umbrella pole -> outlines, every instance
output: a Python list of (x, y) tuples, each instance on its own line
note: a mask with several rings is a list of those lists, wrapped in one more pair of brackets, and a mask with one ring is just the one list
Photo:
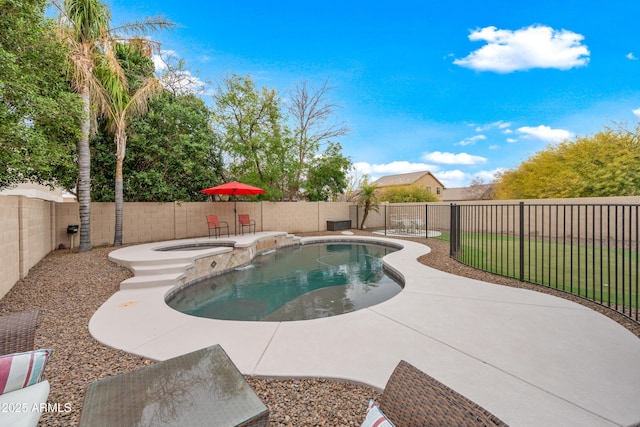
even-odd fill
[(234, 232), (237, 237), (237, 214), (236, 205), (237, 201), (235, 197), (234, 195)]

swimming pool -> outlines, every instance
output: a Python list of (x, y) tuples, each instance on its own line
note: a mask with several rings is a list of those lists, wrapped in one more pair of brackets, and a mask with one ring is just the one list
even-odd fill
[(403, 287), (395, 275), (385, 271), (382, 259), (388, 253), (395, 252), (397, 248), (379, 244), (337, 242), (333, 243), (317, 243), (271, 250), (256, 257), (250, 264), (216, 276), (196, 280), (170, 293), (166, 299), (167, 304), (176, 310), (194, 316), (225, 320), (268, 321), (281, 321), (304, 320), (344, 314), (380, 303), (398, 294)]

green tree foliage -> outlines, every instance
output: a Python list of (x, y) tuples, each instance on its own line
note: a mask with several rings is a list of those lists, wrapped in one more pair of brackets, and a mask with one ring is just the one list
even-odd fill
[(310, 161), (307, 172), (307, 178), (304, 184), (304, 189), (308, 200), (313, 201), (331, 201), (346, 190), (348, 184), (347, 179), (347, 174), (351, 166), (351, 161), (342, 155), (340, 144), (334, 143), (330, 143), (324, 153)]
[[(175, 95), (166, 91), (159, 97), (151, 101), (146, 115), (132, 120), (128, 128), (129, 137), (127, 143), (128, 151), (123, 164), (124, 187), (124, 200), (128, 202), (141, 202), (202, 201), (206, 197), (198, 191), (220, 182), (221, 162), (219, 155), (214, 149), (215, 143), (214, 134), (209, 130), (210, 113), (203, 101), (194, 95)], [(100, 133), (92, 142), (94, 176), (92, 198), (97, 201), (114, 201), (115, 148), (112, 139)]]
[(75, 166), (73, 160), (73, 148), (79, 136), (79, 124), (81, 115), (80, 102), (76, 95), (71, 92), (65, 77), (66, 63), (66, 50), (56, 41), (54, 24), (44, 16), (45, 2), (40, 0), (0, 1), (0, 164), (0, 188), (27, 181), (60, 185), (70, 190), (75, 184)]
[[(346, 177), (351, 161), (342, 155), (340, 144), (329, 142), (328, 138), (342, 135), (345, 128), (325, 126), (332, 105), (323, 103), (323, 96), (327, 89), (325, 85), (318, 93), (311, 94), (303, 84), (294, 94), (295, 107), (288, 110), (294, 116), (295, 130), (290, 130), (285, 124), (287, 118), (283, 113), (280, 99), (275, 90), (264, 87), (258, 90), (250, 76), (243, 77), (234, 75), (223, 81), (214, 98), (213, 125), (221, 155), (224, 152), (225, 168), (224, 181), (237, 180), (263, 188), (267, 191), (265, 198), (272, 200), (294, 200), (305, 197), (311, 200), (326, 200), (346, 188)], [(317, 152), (326, 142), (326, 149), (321, 153)]]
[(385, 189), (379, 197), (381, 201), (386, 201), (390, 203), (426, 202), (436, 202), (440, 200), (435, 195), (431, 193), (424, 187), (413, 185), (411, 186), (393, 186)]
[(377, 195), (377, 191), (378, 187), (374, 184), (369, 183), (369, 178), (365, 175), (361, 180), (356, 201), (358, 206), (364, 208), (363, 217), (360, 225), (360, 229), (364, 229), (364, 225), (370, 211), (377, 212), (379, 211), (380, 201)]
[[(122, 246), (123, 232), (123, 208), (124, 198), (123, 165), (126, 153), (128, 135), (126, 126), (136, 117), (143, 115), (147, 112), (149, 100), (161, 93), (162, 89), (160, 81), (153, 76), (145, 77), (135, 89), (129, 85), (119, 62), (115, 66), (109, 66), (110, 61), (103, 60), (96, 67), (96, 72), (104, 88), (108, 100), (104, 114), (108, 128), (112, 132), (116, 148), (115, 195), (115, 227), (114, 246)], [(116, 58), (124, 58), (139, 56), (151, 62), (148, 56), (151, 51), (146, 44), (133, 43), (115, 44)]]
[(243, 181), (249, 184), (263, 187), (270, 198), (281, 199), (293, 174), (288, 154), (292, 143), (282, 126), (282, 114), (279, 98), (274, 90), (265, 87), (258, 89), (251, 78), (234, 75), (229, 78), (224, 79), (214, 98), (213, 118), (214, 128), (221, 149), (225, 155), (226, 179)]
[(502, 199), (567, 198), (624, 196), (640, 196), (640, 156), (639, 127), (632, 131), (620, 127), (616, 130), (608, 128), (589, 137), (579, 137), (572, 141), (566, 141), (539, 152), (521, 164), (518, 168), (504, 172), (496, 181), (496, 197)]

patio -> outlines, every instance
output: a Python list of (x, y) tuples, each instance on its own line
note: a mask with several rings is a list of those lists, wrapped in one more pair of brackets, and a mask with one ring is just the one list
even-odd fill
[[(409, 241), (393, 240), (402, 244), (404, 249), (386, 256), (385, 261), (405, 276), (405, 288), (399, 295), (379, 305), (344, 315), (301, 322), (235, 322), (196, 318), (173, 311), (164, 304), (164, 295), (171, 289), (170, 285), (116, 292), (93, 316), (90, 325), (91, 334), (104, 344), (152, 359), (161, 360), (214, 344), (221, 344), (243, 374), (263, 377), (319, 377), (340, 379), (381, 389), (399, 360), (404, 359), (489, 410), (511, 425), (606, 426), (640, 423), (640, 408), (636, 405), (640, 391), (640, 340), (624, 328), (601, 314), (573, 302), (536, 292), (505, 287), (449, 274), (420, 264), (417, 259), (429, 251), (426, 246)], [(371, 237), (337, 235), (326, 239), (367, 240)], [(236, 238), (245, 240), (268, 237), (268, 232)]]
[[(416, 298), (414, 304), (425, 303), (431, 310), (420, 315), (431, 320), (437, 312), (444, 317), (438, 322), (421, 326), (408, 316), (395, 326), (402, 333), (389, 340), (379, 333), (382, 320), (399, 314), (393, 306), (370, 310), (374, 322), (363, 317), (356, 330), (339, 331), (331, 336), (319, 334), (306, 350), (315, 361), (330, 357), (339, 360), (356, 360), (362, 371), (368, 365), (383, 382), (388, 357), (403, 357), (396, 343), (402, 341), (416, 342), (407, 359), (477, 401), (479, 394), (487, 394), (483, 402), (493, 399), (522, 400), (519, 404), (536, 410), (534, 417), (528, 420), (517, 419), (502, 413), (496, 413), (514, 425), (614, 425), (621, 424), (620, 417), (636, 417), (638, 389), (638, 338), (611, 320), (582, 306), (536, 293), (523, 291), (544, 304), (528, 305), (519, 295), (521, 290), (483, 283), (445, 274), (416, 263), (410, 269), (434, 273), (441, 285), (410, 291)], [(73, 410), (68, 413), (46, 413), (41, 420), (42, 425), (77, 425), (86, 386), (93, 381), (153, 363), (147, 359), (101, 345), (89, 336), (86, 326), (94, 311), (118, 289), (119, 282), (130, 277), (130, 273), (105, 260), (112, 248), (97, 248), (90, 254), (78, 254), (71, 251), (56, 251), (47, 257), (0, 302), (0, 310), (3, 314), (36, 307), (43, 309), (36, 339), (37, 346), (56, 348), (57, 352), (47, 367), (47, 376), (52, 383), (50, 402), (72, 402)], [(335, 425), (360, 424), (368, 398), (375, 397), (375, 390), (350, 383), (309, 379), (295, 380), (249, 377), (249, 381), (271, 410), (271, 425), (318, 425), (329, 419)], [(274, 338), (274, 346), (262, 357), (260, 369), (264, 371), (277, 354), (271, 353), (289, 339), (301, 339), (302, 330), (295, 325), (282, 325)], [(523, 380), (527, 373), (541, 376), (540, 381), (571, 391), (573, 400), (567, 401)], [(456, 288), (479, 288), (492, 291), (468, 299), (446, 292), (454, 282)], [(368, 349), (366, 354), (351, 354), (342, 347), (342, 340), (351, 333), (361, 345), (359, 350)], [(523, 312), (545, 314), (535, 325), (526, 325), (514, 318)], [(499, 371), (499, 362), (511, 358), (522, 360), (513, 366), (521, 372)], [(472, 352), (484, 348), (495, 350), (494, 360), (474, 358)], [(608, 420), (596, 414), (602, 405), (618, 415), (618, 420)], [(486, 331), (503, 329), (506, 334), (485, 342), (481, 339)], [(456, 264), (456, 272), (482, 277), (480, 272)], [(443, 268), (450, 268), (447, 254), (433, 254)], [(520, 396), (510, 396), (512, 382), (523, 383)], [(488, 324), (469, 324), (476, 313), (489, 320)], [(491, 319), (497, 315), (517, 320), (503, 325)], [(568, 338), (555, 349), (555, 339), (545, 340), (545, 335)], [(567, 366), (572, 374), (554, 378), (555, 372)], [(507, 289), (501, 300), (496, 298), (495, 288)], [(545, 348), (549, 353), (544, 360), (533, 360)], [(495, 377), (504, 377), (507, 381), (488, 384)], [(539, 330), (530, 338), (523, 333), (532, 329)], [(453, 325), (466, 325), (468, 331), (458, 330)], [(456, 360), (447, 360), (444, 354), (453, 354)], [(624, 355), (635, 357), (633, 364), (627, 361)], [(320, 353), (313, 351), (324, 345), (328, 347)], [(449, 303), (454, 312), (447, 311), (444, 302)], [(586, 333), (591, 343), (581, 343)], [(512, 345), (499, 347), (514, 338)], [(593, 407), (588, 399), (598, 399)], [(560, 413), (550, 411), (560, 406)], [(376, 348), (372, 341), (381, 343)]]

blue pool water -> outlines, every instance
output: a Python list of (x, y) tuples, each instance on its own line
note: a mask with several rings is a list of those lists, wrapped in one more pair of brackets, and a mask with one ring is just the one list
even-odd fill
[(215, 319), (257, 321), (280, 321), (303, 320), (331, 316), (350, 312), (377, 304), (394, 296), (401, 291), (402, 285), (384, 272), (382, 257), (398, 249), (380, 245), (353, 243), (325, 243), (283, 248), (256, 257), (251, 264), (220, 275), (200, 280), (186, 286), (167, 297), (167, 304), (177, 310), (190, 315)]

